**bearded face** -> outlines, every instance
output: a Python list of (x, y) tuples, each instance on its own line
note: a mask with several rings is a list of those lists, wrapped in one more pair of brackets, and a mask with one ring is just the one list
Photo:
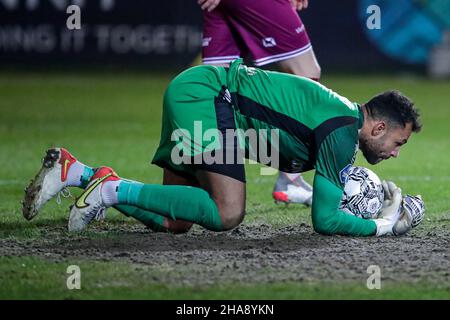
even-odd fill
[(406, 143), (410, 136), (412, 131), (412, 125), (408, 123), (405, 127), (396, 126), (394, 127), (380, 129), (378, 128), (379, 124), (376, 124), (372, 130), (369, 130), (364, 133), (360, 134), (359, 141), (359, 147), (368, 162), (373, 165), (378, 163), (383, 160), (398, 156), (400, 147)]
[(360, 137), (359, 142), (359, 147), (368, 163), (373, 165), (378, 163), (381, 161), (389, 158), (384, 151), (383, 147), (385, 143), (385, 136), (378, 139), (373, 139), (362, 137)]

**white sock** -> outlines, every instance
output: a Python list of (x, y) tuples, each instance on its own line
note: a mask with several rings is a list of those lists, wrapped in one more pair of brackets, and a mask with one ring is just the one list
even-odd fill
[(78, 161), (77, 161), (71, 165), (68, 171), (67, 175), (66, 186), (75, 187), (80, 187), (82, 183), (81, 180), (84, 170), (86, 166), (82, 163)]
[(108, 181), (104, 182), (102, 186), (101, 193), (103, 201), (107, 207), (114, 206), (112, 205), (118, 204), (118, 188), (119, 184), (123, 181), (119, 180), (114, 180), (112, 181)]
[(294, 181), (302, 175), (299, 173), (284, 173), (290, 180)]

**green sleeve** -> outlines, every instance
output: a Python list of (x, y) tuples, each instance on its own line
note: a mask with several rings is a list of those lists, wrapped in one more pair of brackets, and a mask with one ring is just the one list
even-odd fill
[(354, 236), (370, 236), (376, 234), (376, 225), (374, 221), (370, 220), (366, 220), (347, 213), (339, 209), (339, 206), (343, 191), (329, 180), (318, 173), (316, 173), (314, 180), (312, 212), (312, 221), (315, 232), (330, 235), (334, 234)]
[(358, 149), (357, 140), (358, 142), (358, 130), (356, 124), (341, 127), (336, 129), (327, 135), (323, 140), (318, 150), (316, 162), (315, 166), (316, 172), (326, 178), (339, 188), (343, 189), (345, 182), (345, 177), (346, 173), (353, 163)]

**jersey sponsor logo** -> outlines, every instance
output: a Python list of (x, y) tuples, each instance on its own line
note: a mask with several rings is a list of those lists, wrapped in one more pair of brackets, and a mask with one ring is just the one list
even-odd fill
[(276, 46), (276, 42), (274, 38), (272, 37), (265, 37), (267, 38), (263, 38), (262, 41), (264, 47), (272, 47)]
[(347, 164), (339, 173), (339, 178), (341, 183), (344, 184), (347, 182), (348, 178), (349, 172), (352, 166), (352, 164)]

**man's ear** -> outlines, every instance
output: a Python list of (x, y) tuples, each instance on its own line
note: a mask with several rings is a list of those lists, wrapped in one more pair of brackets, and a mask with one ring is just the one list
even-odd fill
[(377, 137), (384, 135), (385, 131), (386, 133), (387, 127), (385, 121), (379, 120), (380, 121), (376, 121), (372, 129), (372, 136)]

